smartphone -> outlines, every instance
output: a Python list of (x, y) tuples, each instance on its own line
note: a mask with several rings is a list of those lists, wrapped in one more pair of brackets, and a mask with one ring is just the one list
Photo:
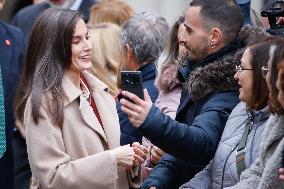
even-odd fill
[[(121, 71), (121, 86), (122, 90), (131, 92), (132, 93), (139, 97), (140, 99), (144, 100), (143, 86), (142, 79), (142, 75), (141, 71)], [(125, 98), (124, 96), (123, 98)]]

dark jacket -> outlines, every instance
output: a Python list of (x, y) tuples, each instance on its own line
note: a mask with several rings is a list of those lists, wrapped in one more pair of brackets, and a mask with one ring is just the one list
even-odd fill
[(23, 59), (24, 43), (24, 38), (22, 32), (17, 28), (6, 24), (0, 21), (0, 63), (2, 74), (4, 94), (5, 106), (5, 116), (6, 138), (6, 151), (4, 155), (0, 160), (0, 178), (0, 188), (11, 189), (13, 188), (13, 173), (14, 169), (13, 164), (12, 143), (14, 127), (13, 98), (14, 98), (15, 90), (19, 76), (22, 63)]
[[(24, 8), (19, 11), (15, 16), (12, 21), (12, 24), (18, 27), (23, 31), (26, 40), (27, 38), (29, 33), (32, 29), (34, 23), (41, 13), (47, 9), (51, 7), (50, 6), (47, 2), (42, 2), (42, 3), (31, 5)], [(97, 2), (94, 0), (83, 0), (82, 3), (79, 8), (78, 11), (82, 13), (84, 17), (85, 22), (87, 22), (89, 20), (90, 10), (91, 6), (95, 4)]]
[(240, 42), (232, 42), (215, 53), (208, 56), (197, 64), (191, 64), (189, 61), (186, 66), (180, 69), (181, 80), (185, 81), (182, 92), (180, 104), (177, 113), (176, 120), (173, 120), (169, 117), (163, 114), (153, 105), (144, 123), (139, 127), (139, 131), (156, 145), (168, 153), (174, 155), (165, 155), (156, 167), (150, 176), (145, 181), (142, 188), (147, 188), (154, 186), (160, 189), (169, 188), (171, 189), (176, 188), (200, 171), (207, 165), (214, 155), (227, 119), (232, 110), (239, 102), (237, 89), (238, 89), (237, 83), (233, 77), (235, 72), (234, 69), (236, 65), (240, 64), (241, 51), (237, 51), (240, 47)]
[[(121, 145), (130, 144), (134, 142), (138, 142), (142, 143), (142, 137), (143, 135), (136, 129), (135, 129), (129, 121), (127, 115), (121, 111), (121, 104), (119, 101), (117, 104), (117, 112), (119, 116), (120, 125), (121, 129), (121, 136), (120, 141)], [(147, 89), (153, 103), (157, 98), (158, 96), (158, 91), (154, 84), (155, 79), (156, 75), (156, 68), (154, 63), (150, 63), (143, 66), (138, 70), (142, 72), (142, 75), (143, 87)]]

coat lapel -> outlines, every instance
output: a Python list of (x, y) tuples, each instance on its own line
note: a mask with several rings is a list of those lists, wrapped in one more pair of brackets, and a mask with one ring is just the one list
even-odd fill
[(88, 83), (90, 91), (95, 102), (103, 125), (104, 132), (106, 136), (109, 149), (112, 149), (120, 145), (120, 130), (119, 121), (116, 109), (115, 102), (114, 98), (108, 93), (107, 92), (107, 86), (95, 77), (87, 72), (84, 72), (83, 74)]
[(65, 75), (64, 76), (62, 84), (64, 90), (66, 94), (68, 99), (66, 101), (65, 99), (64, 105), (65, 107), (72, 102), (78, 98), (79, 98), (80, 103), (79, 108), (81, 115), (82, 118), (86, 124), (88, 126), (96, 132), (107, 142), (107, 138), (96, 116), (93, 111), (92, 107), (89, 105), (89, 101), (84, 97), (83, 96), (81, 91), (77, 89), (70, 79)]
[(103, 129), (100, 124), (91, 106), (90, 105), (88, 100), (86, 100), (81, 94), (80, 99), (80, 105), (79, 107), (82, 117), (86, 124), (98, 133), (100, 134), (103, 139), (107, 142), (107, 139)]

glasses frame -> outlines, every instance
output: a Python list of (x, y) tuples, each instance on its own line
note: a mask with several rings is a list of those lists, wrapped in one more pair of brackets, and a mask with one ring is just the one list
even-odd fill
[(240, 65), (236, 65), (235, 70), (237, 73), (241, 73), (246, 70), (255, 70), (251, 68), (250, 69), (248, 68), (244, 68)]

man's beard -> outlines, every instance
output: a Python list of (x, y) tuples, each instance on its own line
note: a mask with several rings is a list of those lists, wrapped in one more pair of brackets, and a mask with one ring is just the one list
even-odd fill
[(206, 39), (205, 39), (201, 41), (203, 42), (197, 47), (199, 48), (194, 50), (190, 48), (189, 52), (188, 53), (188, 59), (192, 62), (199, 62), (203, 59), (209, 54), (208, 51), (209, 46)]

